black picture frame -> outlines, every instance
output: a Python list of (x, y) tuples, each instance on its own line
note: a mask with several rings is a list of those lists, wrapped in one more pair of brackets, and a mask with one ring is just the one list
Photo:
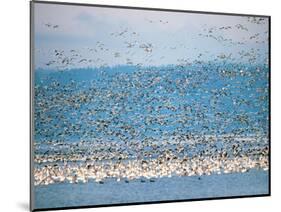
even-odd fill
[[(30, 170), (29, 174), (30, 182), (30, 211), (38, 211), (61, 210), (71, 209), (94, 208), (105, 207), (137, 205), (152, 204), (168, 203), (185, 202), (202, 201), (209, 200), (219, 200), (230, 199), (243, 198), (262, 197), (266, 197), (271, 196), (271, 15), (242, 14), (238, 13), (216, 12), (201, 11), (185, 10), (176, 9), (154, 8), (138, 7), (115, 5), (110, 5), (78, 3), (61, 2), (53, 1), (30, 1), (30, 44), (30, 65), (29, 69), (30, 79), (30, 103), (29, 108), (30, 120), (29, 124), (30, 128), (30, 136), (29, 140), (30, 152), (30, 156), (29, 160), (30, 164)], [(268, 38), (269, 36), (268, 45), (268, 72), (268, 93), (269, 97), (268, 104), (268, 118), (268, 127), (269, 127), (268, 131), (269, 151), (268, 155), (269, 161), (269, 167), (268, 171), (269, 175), (268, 180), (268, 194), (256, 195), (230, 196), (224, 197), (200, 198), (193, 199), (158, 201), (141, 202), (137, 202), (114, 204), (92, 205), (83, 206), (65, 207), (47, 208), (37, 209), (33, 207), (34, 201), (33, 182), (33, 141), (34, 125), (33, 108), (34, 86), (33, 82), (34, 78), (33, 76), (34, 72), (34, 60), (33, 62), (34, 54), (34, 30), (34, 16), (33, 6), (37, 3), (43, 4), (62, 5), (94, 7), (119, 9), (136, 10), (143, 10), (169, 12), (185, 13), (206, 14), (218, 15), (227, 16), (238, 16), (257, 17), (261, 17), (268, 18)]]

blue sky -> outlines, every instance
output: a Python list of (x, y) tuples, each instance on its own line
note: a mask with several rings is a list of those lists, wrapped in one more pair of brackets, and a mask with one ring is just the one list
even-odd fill
[[(191, 62), (195, 60), (210, 61), (230, 55), (234, 61), (241, 61), (237, 52), (249, 53), (253, 55), (241, 59), (246, 61), (249, 57), (257, 57), (256, 62), (266, 61), (268, 46), (267, 35), (268, 24), (266, 20), (258, 24), (247, 17), (214, 15), (140, 10), (116, 9), (106, 8), (35, 3), (35, 68), (69, 69), (74, 68), (109, 66), (128, 64), (157, 65), (177, 64), (185, 62)], [(62, 59), (73, 58), (69, 64), (63, 66)], [(56, 55), (55, 51), (63, 52), (60, 59)], [(52, 65), (46, 65), (51, 61)], [(231, 26), (229, 29), (223, 28)], [(79, 63), (82, 59), (86, 60)]]

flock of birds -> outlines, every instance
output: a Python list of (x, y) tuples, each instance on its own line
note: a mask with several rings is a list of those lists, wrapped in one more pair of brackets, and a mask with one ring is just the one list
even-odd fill
[(159, 142), (159, 140), (143, 142), (129, 142), (127, 151), (119, 142), (111, 143), (96, 143), (88, 142), (67, 144), (63, 143), (57, 143), (53, 146), (61, 147), (51, 149), (55, 154), (35, 157), (35, 162), (39, 164), (34, 173), (35, 185), (46, 185), (56, 183), (86, 183), (92, 181), (102, 184), (109, 179), (114, 179), (118, 182), (120, 181), (128, 183), (132, 180), (138, 180), (143, 183), (148, 182), (155, 182), (157, 178), (177, 176), (197, 176), (200, 181), (200, 176), (205, 175), (218, 174), (225, 174), (238, 172), (242, 173), (247, 172), (251, 169), (257, 169), (268, 170), (268, 151), (267, 138), (262, 136), (240, 137), (232, 135), (225, 135), (220, 137), (208, 136), (199, 136), (183, 140), (179, 137)]
[[(94, 48), (87, 47), (86, 51), (97, 55), (101, 52), (111, 52), (114, 58), (118, 59), (127, 54), (125, 65), (110, 68), (103, 57), (86, 58), (77, 49), (63, 50), (56, 49), (51, 53), (54, 59), (47, 62), (45, 66), (64, 70), (44, 73), (44, 70), (35, 72), (34, 120), (35, 124), (34, 160), (35, 164), (34, 173), (34, 185), (46, 185), (54, 183), (85, 183), (92, 179), (102, 184), (108, 179), (114, 179), (128, 183), (132, 180), (139, 180), (143, 182), (155, 182), (159, 177), (184, 176), (197, 176), (215, 174), (239, 172), (246, 172), (254, 168), (268, 170), (268, 66), (265, 53), (259, 48), (241, 48), (237, 56), (225, 53), (218, 54), (211, 61), (205, 61), (201, 58), (209, 52), (200, 52), (196, 60), (192, 61), (187, 58), (178, 58), (178, 64), (161, 67), (145, 66), (153, 59), (153, 53), (158, 47), (150, 42), (131, 41), (124, 40), (125, 52), (112, 52), (104, 42), (97, 41)], [(199, 36), (216, 40), (221, 44), (244, 46), (246, 41), (240, 43), (216, 34), (217, 31), (240, 30), (248, 32), (248, 28), (241, 24), (230, 26), (205, 28)], [(113, 32), (109, 36), (124, 38), (129, 35), (136, 39), (140, 33), (123, 27), (119, 32)], [(145, 61), (136, 63), (129, 56), (133, 56), (135, 48), (144, 52)], [(103, 64), (90, 69), (65, 70), (78, 64)], [(265, 24), (265, 18), (248, 17), (248, 22), (254, 24)], [(248, 39), (264, 43), (260, 34), (254, 33)], [(46, 27), (54, 29), (60, 26), (47, 23)], [(156, 22), (168, 25), (170, 21), (160, 20)], [(178, 46), (168, 46), (171, 51)], [(152, 25), (156, 20), (148, 20)], [(165, 59), (164, 55), (157, 59)], [(260, 62), (261, 57), (266, 58)]]
[[(109, 33), (110, 39), (116, 39), (123, 44), (123, 49), (119, 51), (113, 50), (105, 43), (101, 41), (94, 41), (92, 47), (86, 47), (78, 49), (70, 49), (66, 50), (58, 49), (49, 50), (45, 53), (43, 49), (37, 49), (38, 54), (43, 54), (51, 60), (42, 64), (42, 68), (46, 68), (58, 70), (68, 70), (77, 67), (106, 67), (110, 66), (110, 61), (115, 60), (126, 64), (140, 67), (153, 65), (156, 61), (164, 61), (168, 57), (164, 55), (158, 57), (157, 52), (168, 50), (172, 50), (179, 51), (184, 50), (188, 56), (191, 52), (198, 52), (197, 58), (191, 57), (184, 57), (178, 59), (189, 61), (184, 64), (197, 63), (202, 63), (206, 61), (206, 58), (213, 61), (221, 61), (225, 59), (231, 60), (234, 62), (238, 62), (242, 60), (249, 63), (258, 62), (262, 58), (267, 57), (268, 52), (261, 53), (259, 48), (253, 48), (244, 50), (248, 42), (253, 42), (261, 47), (268, 42), (268, 30), (266, 27), (261, 33), (251, 33), (246, 25), (240, 24), (210, 27), (209, 25), (203, 24), (201, 32), (199, 29), (197, 36), (206, 39), (215, 40), (217, 44), (226, 48), (237, 46), (246, 52), (239, 51), (237, 55), (232, 55), (230, 56), (224, 53), (216, 54), (212, 53), (212, 51), (201, 51), (197, 47), (193, 47), (183, 43), (176, 43), (172, 46), (155, 44), (153, 42), (141, 39), (141, 32), (129, 27), (120, 27), (120, 29), (114, 32)], [(255, 25), (260, 25), (265, 26), (267, 22), (265, 18), (248, 17), (248, 23)], [(147, 19), (147, 24), (163, 24), (168, 26), (173, 23), (165, 20), (153, 20)], [(56, 24), (47, 23), (43, 23), (44, 26), (51, 30), (56, 30), (63, 27)], [(238, 39), (231, 35), (237, 32), (242, 32), (243, 37)]]

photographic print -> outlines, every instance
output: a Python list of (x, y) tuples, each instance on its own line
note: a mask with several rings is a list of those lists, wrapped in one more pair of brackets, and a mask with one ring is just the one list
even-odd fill
[(168, 10), (60, 3), (31, 2), (31, 100), (31, 206), (33, 210), (121, 205), (238, 197), (265, 196), (270, 194), (270, 89), (270, 16), (261, 16)]

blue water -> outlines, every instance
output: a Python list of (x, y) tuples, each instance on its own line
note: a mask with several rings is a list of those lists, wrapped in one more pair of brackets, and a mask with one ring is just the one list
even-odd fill
[[(116, 146), (116, 160), (120, 153), (127, 153), (133, 158), (145, 157), (143, 152), (154, 152), (151, 158), (157, 158), (166, 150), (173, 152), (180, 157), (186, 156), (190, 157), (195, 156), (207, 150), (212, 153), (223, 149), (228, 152), (228, 157), (238, 156), (232, 152), (233, 143), (239, 144), (242, 149), (240, 153), (253, 158), (258, 157), (268, 144), (266, 140), (260, 139), (268, 136), (268, 67), (264, 65), (203, 63), (190, 66), (175, 66), (151, 67), (121, 66), (106, 68), (65, 70), (65, 71), (35, 70), (35, 93), (34, 106), (36, 155), (55, 155), (67, 158), (73, 154), (77, 154), (82, 158), (86, 155), (93, 155), (100, 152), (105, 155), (112, 152)], [(260, 170), (251, 170), (246, 173), (236, 173), (219, 175), (186, 177), (159, 178), (154, 182), (134, 180), (127, 183), (105, 178), (104, 185), (93, 182), (82, 184), (72, 184), (66, 183), (35, 187), (35, 208), (41, 208), (92, 205), (169, 200), (264, 194), (268, 194), (268, 172)], [(172, 143), (163, 145), (159, 144), (155, 152), (148, 141), (160, 142), (179, 135), (183, 141), (191, 136), (203, 137), (207, 135), (218, 136), (216, 143), (197, 142), (194, 147), (184, 144), (184, 152), (178, 154), (176, 145)], [(235, 140), (240, 136), (255, 138), (255, 143)], [(233, 139), (226, 142), (219, 136), (233, 134)], [(141, 148), (134, 149), (135, 142), (143, 144)], [(70, 161), (70, 165), (80, 161)], [(96, 144), (103, 144), (97, 148)], [(113, 147), (112, 143), (119, 144)]]
[(65, 207), (78, 206), (97, 205), (110, 204), (131, 203), (157, 201), (177, 200), (222, 197), (253, 195), (264, 195), (268, 194), (268, 183), (269, 177), (267, 171), (252, 170), (244, 174), (238, 173), (206, 176), (183, 177), (162, 178), (158, 179), (154, 182), (136, 180), (126, 183), (123, 181), (118, 182), (109, 180), (102, 184), (92, 182), (85, 184), (70, 184), (66, 183), (35, 187), (35, 208), (48, 208)]
[(170, 137), (174, 135), (220, 135), (230, 133), (238, 135), (262, 134), (267, 136), (268, 130), (268, 67), (264, 65), (206, 63), (183, 67), (179, 66), (152, 67), (120, 66), (110, 68), (80, 69), (62, 71), (42, 70), (35, 70), (35, 142), (52, 141), (62, 141), (66, 142), (81, 141), (95, 141), (101, 139), (105, 141), (127, 141), (131, 139), (142, 141), (148, 138), (155, 139), (162, 137)]

